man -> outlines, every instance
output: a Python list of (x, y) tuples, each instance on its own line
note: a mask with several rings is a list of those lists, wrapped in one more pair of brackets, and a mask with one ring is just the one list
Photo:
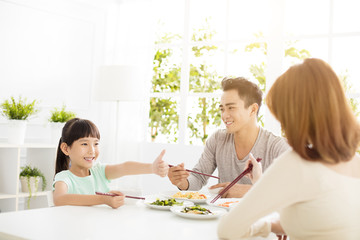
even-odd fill
[[(217, 130), (207, 141), (201, 157), (193, 170), (211, 175), (217, 167), (220, 179), (219, 184), (210, 187), (211, 189), (221, 187), (225, 187), (239, 175), (245, 168), (246, 162), (249, 158), (251, 152), (255, 158), (262, 158), (261, 164), (263, 171), (271, 164), (273, 160), (288, 149), (289, 147), (285, 139), (277, 136), (257, 125), (257, 119), (262, 100), (262, 92), (257, 85), (244, 78), (225, 78), (221, 83), (223, 92), (220, 103), (221, 117), (227, 129)], [(168, 176), (171, 182), (181, 190), (199, 190), (207, 183), (208, 177), (202, 175), (186, 172), (183, 163), (169, 169)], [(223, 197), (242, 197), (251, 187), (251, 181), (244, 177), (240, 181), (227, 191)]]

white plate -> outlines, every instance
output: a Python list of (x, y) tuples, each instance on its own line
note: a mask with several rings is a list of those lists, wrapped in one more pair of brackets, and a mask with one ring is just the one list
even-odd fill
[[(169, 199), (169, 198), (161, 196), (152, 195), (150, 196), (146, 196), (144, 202), (143, 202), (147, 207), (160, 210), (171, 210), (169, 209), (173, 206), (166, 206), (152, 205), (150, 204), (154, 202), (158, 199), (161, 200), (165, 200)], [(184, 204), (179, 207), (193, 206), (194, 204), (194, 203), (190, 201), (178, 200), (176, 201), (179, 202), (184, 202), (182, 203)], [(174, 206), (179, 206), (177, 205), (176, 205)]]
[[(221, 198), (216, 201), (214, 202), (216, 203), (211, 203), (212, 199), (209, 199), (205, 202), (209, 205), (218, 207), (226, 209), (230, 209), (236, 206), (241, 200), (241, 198)], [(236, 202), (234, 201), (238, 201), (238, 203), (233, 203), (229, 205), (231, 206), (227, 207), (223, 206), (219, 206), (219, 204), (222, 204), (228, 202)]]
[(213, 213), (208, 215), (194, 214), (190, 213), (186, 213), (180, 212), (185, 208), (182, 206), (174, 206), (169, 209), (176, 215), (186, 218), (197, 219), (212, 219), (217, 218), (221, 216), (227, 212), (226, 210), (221, 208), (208, 206), (200, 206), (208, 209)]
[(181, 192), (183, 194), (190, 193), (188, 192), (192, 192), (194, 193), (198, 191), (169, 191), (162, 194), (165, 197), (170, 198), (174, 198), (178, 200), (185, 200), (190, 201), (196, 204), (206, 203), (206, 202), (210, 197), (210, 195), (202, 192), (197, 192), (206, 196), (206, 199), (194, 199), (182, 198), (174, 197), (172, 196), (178, 192)]

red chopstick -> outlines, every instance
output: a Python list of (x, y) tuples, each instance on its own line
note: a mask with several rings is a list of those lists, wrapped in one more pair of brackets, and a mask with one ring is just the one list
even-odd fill
[[(244, 176), (250, 172), (251, 172), (251, 171), (253, 167), (253, 166), (251, 163), (246, 170), (245, 170), (236, 178), (226, 187), (212, 200), (211, 199), (211, 203), (213, 203), (217, 200), (227, 191), (235, 184)], [(261, 158), (257, 158), (256, 161), (259, 162), (262, 160)]]
[[(117, 194), (113, 193), (109, 193), (95, 192), (97, 196), (98, 195), (113, 196), (120, 196)], [(143, 197), (137, 197), (133, 196), (125, 195), (126, 198), (130, 198), (144, 200), (146, 199)]]
[[(220, 178), (216, 176), (210, 175), (207, 174), (194, 171), (193, 170), (185, 169), (186, 171), (202, 175), (215, 178), (220, 179)], [(171, 164), (167, 165), (170, 167), (174, 167), (174, 165), (169, 165)]]

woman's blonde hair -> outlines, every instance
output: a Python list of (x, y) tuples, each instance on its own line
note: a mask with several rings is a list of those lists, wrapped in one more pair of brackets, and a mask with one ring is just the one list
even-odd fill
[(279, 121), (291, 147), (303, 158), (310, 161), (320, 161), (330, 163), (337, 163), (341, 161), (347, 161), (351, 159), (355, 153), (360, 141), (360, 128), (347, 100), (340, 80), (330, 66), (321, 59), (305, 59), (302, 64), (292, 66), (283, 74), (278, 78), (271, 88), (266, 97), (266, 103), (272, 113)]

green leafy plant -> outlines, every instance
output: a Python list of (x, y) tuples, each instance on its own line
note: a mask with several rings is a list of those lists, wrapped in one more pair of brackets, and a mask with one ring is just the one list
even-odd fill
[[(177, 142), (178, 123), (179, 117), (177, 113), (178, 109), (176, 100), (168, 98), (150, 98), (150, 104), (149, 119), (150, 117), (149, 125), (151, 133), (151, 140), (154, 142), (158, 135), (160, 133), (166, 136), (169, 142)], [(156, 50), (153, 61), (153, 67), (152, 92), (178, 92), (180, 89), (180, 79), (181, 71), (180, 64), (177, 64), (171, 61), (174, 53), (172, 49), (168, 48), (162, 49), (160, 48)], [(166, 43), (171, 43), (172, 41), (180, 38), (180, 36), (172, 34), (166, 34), (159, 39), (155, 44)]]
[[(199, 43), (204, 42), (206, 44), (192, 47), (192, 53), (195, 60), (190, 65), (189, 90), (195, 93), (212, 93), (220, 90), (220, 82), (223, 76), (219, 75), (212, 65), (207, 62), (207, 58), (214, 56), (216, 52), (222, 51), (216, 45), (210, 44), (205, 42), (210, 42), (217, 32), (212, 29), (210, 22), (211, 18), (210, 17), (205, 19), (205, 23), (200, 28), (193, 32), (192, 40)], [(220, 103), (219, 98), (213, 98), (199, 97), (193, 107), (194, 114), (190, 114), (187, 119), (187, 123), (189, 134), (189, 143), (192, 144), (199, 138), (204, 145), (208, 135), (209, 129), (219, 127), (221, 123), (221, 115), (218, 107)]]
[[(339, 78), (342, 82), (344, 89), (347, 94), (350, 94), (353, 90), (353, 85), (349, 80), (349, 74), (347, 68), (344, 72), (338, 75)], [(355, 98), (349, 98), (349, 103), (356, 117), (359, 118), (360, 114), (360, 100)], [(360, 146), (357, 151), (358, 154), (360, 154)]]
[(26, 120), (29, 116), (33, 115), (39, 111), (37, 110), (35, 106), (37, 102), (38, 101), (34, 100), (30, 103), (26, 103), (26, 98), (22, 99), (21, 95), (18, 100), (17, 102), (14, 97), (11, 97), (10, 100), (6, 100), (0, 105), (1, 109), (1, 114), (9, 119), (14, 120)]
[[(285, 58), (290, 59), (293, 64), (305, 59), (311, 57), (309, 50), (296, 48), (297, 41), (285, 41), (285, 50), (284, 54)], [(267, 66), (265, 62), (262, 61), (257, 64), (252, 64), (249, 69), (254, 78), (258, 81), (258, 85), (263, 92), (266, 93), (266, 76), (265, 74)], [(256, 40), (245, 47), (245, 52), (253, 52), (258, 51), (267, 57), (268, 46), (264, 36), (262, 32), (254, 34)], [(258, 120), (259, 124), (264, 128), (264, 122), (263, 115), (259, 115)]]
[[(204, 24), (198, 28), (193, 29), (191, 40), (197, 44), (191, 48), (191, 60), (189, 68), (189, 79), (188, 86), (189, 92), (197, 96), (198, 93), (204, 94), (220, 92), (220, 82), (223, 77), (217, 71), (208, 59), (223, 51), (220, 47), (213, 42), (213, 37), (218, 33), (211, 28), (210, 22), (211, 18), (206, 18)], [(180, 92), (181, 64), (175, 54), (176, 48), (169, 46), (169, 43), (175, 43), (182, 37), (171, 33), (163, 33), (155, 43), (161, 45), (154, 55), (153, 66), (152, 93), (171, 93)], [(219, 104), (219, 99), (215, 97), (201, 97), (194, 97), (192, 104), (192, 110), (187, 118), (187, 130), (189, 134), (189, 143), (192, 144), (200, 140), (204, 144), (212, 128), (213, 130), (221, 125), (221, 115), (218, 108)], [(177, 103), (181, 101), (175, 101), (175, 98), (165, 98), (155, 97), (150, 99), (150, 109), (149, 114), (150, 118), (149, 125), (151, 132), (151, 139), (154, 143), (160, 132), (167, 138), (169, 143), (177, 142), (176, 134), (179, 130), (179, 117)], [(260, 60), (267, 56), (268, 44), (262, 32), (255, 34), (256, 40), (245, 46), (244, 52), (260, 52), (261, 57), (259, 62), (250, 66), (249, 70), (257, 82), (258, 85), (264, 93), (266, 90), (266, 73), (267, 64)], [(308, 50), (297, 47), (297, 41), (286, 41), (284, 55), (288, 61), (295, 63), (311, 56)], [(257, 119), (260, 125), (264, 127), (264, 117), (261, 113)], [(236, 49), (232, 52), (234, 53), (239, 50)]]
[(52, 111), (51, 112), (51, 116), (49, 120), (49, 122), (59, 122), (61, 123), (66, 122), (71, 119), (76, 117), (76, 114), (73, 112), (64, 110), (66, 109), (66, 106), (64, 104), (61, 109), (56, 108)]
[[(149, 115), (150, 119), (149, 125), (151, 133), (151, 139), (154, 143), (159, 133), (166, 136), (168, 142), (177, 142), (177, 133), (179, 129), (179, 118), (177, 102), (174, 98), (151, 98)], [(213, 70), (213, 66), (208, 66), (204, 60), (213, 55), (218, 49), (216, 45), (203, 44), (205, 45), (191, 47), (191, 53), (197, 59), (194, 64), (190, 64), (189, 91), (196, 93), (211, 93), (220, 89), (220, 85), (219, 81), (222, 77)], [(153, 69), (152, 92), (172, 92), (180, 92), (181, 64), (174, 60), (174, 50), (169, 47), (157, 49), (153, 62)], [(202, 97), (195, 100), (196, 102), (193, 107), (197, 113), (193, 114), (192, 116), (188, 116), (187, 123), (190, 136), (190, 145), (194, 140), (199, 139), (204, 143), (208, 135), (208, 130), (209, 126), (220, 127), (221, 120), (220, 113), (218, 109), (219, 101), (214, 98), (204, 98)], [(195, 29), (191, 40), (198, 42), (206, 42), (212, 39), (216, 32), (211, 29), (207, 18), (205, 24), (198, 29)], [(154, 44), (166, 44), (175, 42), (182, 37), (178, 35), (164, 32)]]
[[(42, 191), (44, 191), (46, 187), (47, 183), (46, 179), (42, 172), (37, 168), (36, 167), (32, 167), (29, 165), (25, 165), (27, 166), (21, 167), (20, 177), (25, 177), (27, 180), (27, 184), (29, 191), (29, 197), (27, 201), (27, 206), (29, 209), (30, 205), (30, 200), (32, 196), (32, 192), (30, 184), (30, 178), (33, 177), (41, 177), (42, 181)], [(35, 179), (35, 183), (36, 189), (38, 185), (37, 178)]]

